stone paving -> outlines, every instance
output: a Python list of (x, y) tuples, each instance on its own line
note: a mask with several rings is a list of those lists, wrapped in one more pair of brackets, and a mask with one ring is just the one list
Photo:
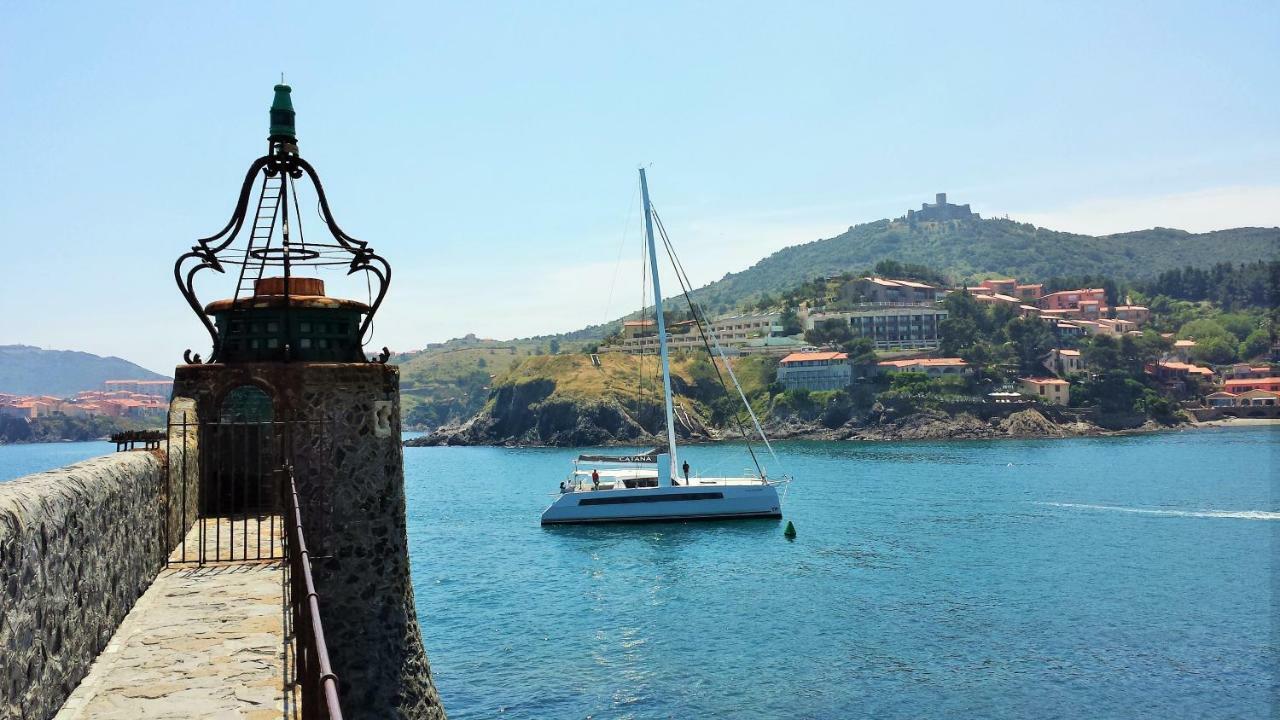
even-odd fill
[(56, 715), (56, 720), (142, 720), (146, 719), (243, 718), (262, 720), (294, 717), (298, 706), (286, 683), (286, 612), (283, 601), (285, 568), (279, 562), (170, 568), (163, 571), (126, 617), (85, 678)]
[(250, 561), (284, 558), (283, 534), (283, 518), (278, 515), (264, 515), (259, 516), (228, 518), (204, 518), (197, 520), (181, 545), (174, 549), (170, 556), (170, 564), (198, 564), (201, 558), (200, 547), (203, 538), (204, 563)]

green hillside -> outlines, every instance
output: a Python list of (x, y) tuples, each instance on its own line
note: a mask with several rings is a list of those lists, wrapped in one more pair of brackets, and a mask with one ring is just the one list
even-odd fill
[(957, 282), (983, 276), (1004, 275), (1030, 281), (1043, 281), (1056, 276), (1104, 275), (1119, 280), (1141, 280), (1187, 265), (1206, 267), (1221, 262), (1245, 262), (1280, 259), (1280, 228), (1240, 228), (1197, 234), (1162, 228), (1099, 237), (1055, 231), (1005, 219), (980, 219), (913, 223), (885, 220), (855, 226), (835, 237), (782, 249), (741, 272), (732, 273), (696, 291), (697, 298), (713, 311), (731, 308), (765, 293), (777, 294), (803, 281), (819, 276), (867, 270), (883, 259), (923, 264), (945, 273)]
[(70, 397), (81, 391), (101, 390), (104, 381), (115, 379), (138, 380), (159, 380), (167, 377), (117, 357), (103, 357), (84, 352), (43, 349), (24, 345), (2, 345), (0, 349), (0, 392), (22, 395), (49, 395), (59, 397)]
[(556, 351), (576, 351), (579, 347), (573, 343), (539, 339), (500, 341), (469, 336), (430, 347), (425, 350), (393, 356), (390, 362), (400, 366), (402, 413), (407, 426), (432, 428), (468, 418), (480, 409), (488, 398), (492, 378), (505, 372), (522, 359)]

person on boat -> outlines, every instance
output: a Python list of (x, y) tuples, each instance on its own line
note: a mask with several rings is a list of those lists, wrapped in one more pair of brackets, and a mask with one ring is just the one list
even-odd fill
[(593, 469), (591, 474), (593, 489), (599, 490), (599, 475), (597, 470)]
[(686, 481), (686, 486), (689, 482), (689, 478), (690, 468), (689, 464), (686, 459), (683, 463), (682, 467), (684, 478)]

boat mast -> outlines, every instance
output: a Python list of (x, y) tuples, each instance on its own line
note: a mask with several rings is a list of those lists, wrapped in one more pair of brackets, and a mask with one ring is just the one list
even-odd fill
[(679, 476), (675, 434), (673, 405), (669, 367), (668, 348), (659, 277), (659, 269), (655, 244), (651, 209), (645, 169), (639, 169), (646, 238), (653, 284), (655, 308), (656, 328), (659, 340), (660, 356), (663, 384), (670, 469), (670, 476), (673, 482)]

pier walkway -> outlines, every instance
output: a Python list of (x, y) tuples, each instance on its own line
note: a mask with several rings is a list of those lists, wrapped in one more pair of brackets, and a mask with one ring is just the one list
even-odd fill
[(284, 586), (286, 569), (280, 560), (262, 562), (165, 568), (133, 607), (85, 677), (56, 716), (56, 720), (132, 720), (213, 718), (267, 720), (295, 717), (298, 706), (287, 678), (291, 676)]

